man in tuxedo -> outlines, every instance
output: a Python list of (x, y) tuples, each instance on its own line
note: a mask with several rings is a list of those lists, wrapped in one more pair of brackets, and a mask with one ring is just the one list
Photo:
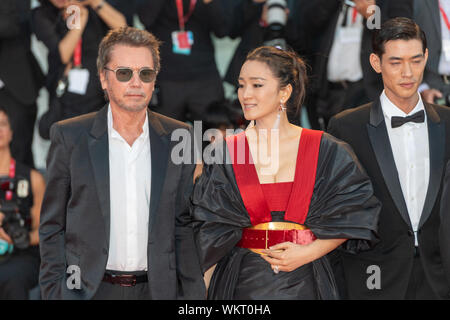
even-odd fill
[(195, 247), (192, 229), (188, 226), (189, 222), (188, 198), (192, 187), (195, 164), (177, 164), (171, 158), (172, 149), (179, 144), (171, 140), (171, 133), (177, 129), (189, 130), (188, 125), (147, 110), (153, 92), (157, 73), (160, 69), (159, 58), (159, 41), (146, 31), (126, 27), (110, 31), (100, 44), (97, 65), (100, 81), (110, 103), (99, 111), (56, 123), (51, 129), (51, 145), (48, 157), (48, 181), (41, 212), (40, 239), (41, 258), (40, 283), (43, 299), (204, 299), (205, 289)]
[(374, 70), (382, 75), (384, 90), (377, 101), (340, 113), (330, 120), (328, 132), (350, 144), (372, 180), (375, 195), (383, 204), (379, 224), (380, 242), (372, 250), (354, 255), (341, 253), (340, 258), (343, 268), (347, 292), (349, 299), (450, 299), (450, 287), (443, 269), (440, 246), (437, 237), (440, 226), (440, 197), (445, 164), (450, 157), (450, 109), (423, 102), (418, 92), (428, 56), (428, 52), (425, 35), (418, 25), (408, 18), (395, 18), (386, 22), (373, 34), (373, 52), (370, 56), (370, 62)]

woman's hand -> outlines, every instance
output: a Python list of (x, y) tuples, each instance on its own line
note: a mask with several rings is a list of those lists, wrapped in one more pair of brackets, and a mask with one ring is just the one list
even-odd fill
[(348, 239), (317, 239), (309, 244), (305, 245), (295, 244), (291, 242), (286, 242), (270, 247), (270, 250), (263, 250), (263, 255), (260, 256), (269, 263), (276, 274), (280, 271), (289, 272), (322, 257), (330, 252), (347, 240)]
[(271, 265), (275, 272), (280, 271), (289, 272), (294, 270), (314, 260), (311, 256), (310, 251), (308, 247), (310, 245), (303, 245), (295, 244), (291, 242), (284, 242), (271, 247), (270, 250), (263, 250), (263, 255), (260, 256), (265, 260)]

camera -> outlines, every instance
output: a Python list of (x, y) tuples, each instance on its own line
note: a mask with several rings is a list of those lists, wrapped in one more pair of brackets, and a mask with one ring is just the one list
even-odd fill
[(0, 211), (6, 216), (3, 220), (2, 226), (5, 231), (11, 238), (15, 247), (18, 249), (24, 249), (28, 248), (30, 243), (28, 227), (27, 229), (26, 225), (26, 220), (22, 216), (17, 206), (9, 204), (1, 204)]
[(286, 9), (287, 9), (287, 5), (286, 0), (267, 0), (268, 13), (267, 14), (267, 22), (269, 26), (270, 29), (276, 30), (280, 30), (284, 28), (286, 24), (287, 20)]
[(14, 194), (16, 190), (16, 180), (13, 178), (0, 179), (0, 212), (4, 213), (4, 218), (2, 222), (2, 226), (4, 230), (11, 238), (15, 247), (18, 249), (25, 249), (29, 247), (30, 240), (28, 226), (32, 223), (23, 214), (20, 209), (20, 200), (13, 196), (12, 199), (8, 199), (7, 193)]
[(286, 0), (267, 0), (266, 4), (268, 9), (267, 16), (267, 33), (265, 37), (264, 45), (274, 46), (283, 49), (287, 48), (286, 40), (284, 38), (284, 34), (287, 21), (287, 13), (286, 15), (287, 4)]

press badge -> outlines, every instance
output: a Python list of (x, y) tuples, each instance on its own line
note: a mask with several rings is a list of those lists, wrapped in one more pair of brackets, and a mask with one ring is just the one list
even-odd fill
[(68, 73), (68, 91), (74, 93), (78, 94), (83, 95), (86, 93), (88, 82), (89, 84), (89, 70), (85, 69), (76, 68), (72, 68)]
[(17, 193), (18, 197), (22, 198), (26, 198), (29, 194), (29, 183), (27, 180), (23, 179), (21, 180), (19, 180), (17, 186)]
[(179, 54), (190, 55), (192, 46), (194, 44), (194, 40), (193, 33), (190, 31), (174, 31), (172, 33), (173, 51), (175, 54)]

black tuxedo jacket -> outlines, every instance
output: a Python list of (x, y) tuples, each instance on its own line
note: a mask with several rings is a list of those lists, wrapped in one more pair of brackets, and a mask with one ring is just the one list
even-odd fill
[[(404, 299), (413, 265), (414, 249), (414, 236), (405, 201), (403, 196), (383, 114), (380, 101), (376, 102), (342, 112), (331, 119), (329, 123), (329, 133), (343, 140), (351, 145), (372, 181), (375, 195), (382, 203), (378, 231), (381, 241), (372, 250), (355, 255), (341, 254), (349, 299)], [(440, 226), (440, 202), (444, 172), (444, 166), (450, 157), (450, 108), (425, 103), (429, 138), (430, 162), (430, 178), (424, 206), (419, 223), (418, 237), (420, 256), (427, 280), (438, 297), (450, 299), (450, 286), (444, 271), (442, 260), (442, 249), (439, 242), (438, 233)], [(368, 289), (366, 282), (371, 273), (367, 273), (367, 268), (373, 264), (381, 268), (381, 289)]]
[[(41, 210), (41, 222), (39, 231), (41, 256), (40, 283), (43, 299), (90, 299), (98, 288), (104, 274), (107, 262), (110, 236), (110, 207), (109, 162), (107, 119), (107, 105), (97, 113), (92, 113), (56, 123), (51, 129), (51, 143), (47, 163), (47, 178), (48, 182)], [(205, 299), (205, 289), (194, 241), (192, 229), (188, 226), (189, 220), (188, 199), (192, 189), (192, 177), (195, 164), (175, 164), (170, 157), (173, 148), (182, 142), (171, 141), (171, 133), (178, 128), (190, 129), (187, 125), (148, 110), (150, 144), (151, 150), (151, 192), (149, 216), (148, 259), (148, 275), (151, 299)], [(79, 266), (81, 273), (81, 289), (68, 290), (66, 270), (69, 265)]]

